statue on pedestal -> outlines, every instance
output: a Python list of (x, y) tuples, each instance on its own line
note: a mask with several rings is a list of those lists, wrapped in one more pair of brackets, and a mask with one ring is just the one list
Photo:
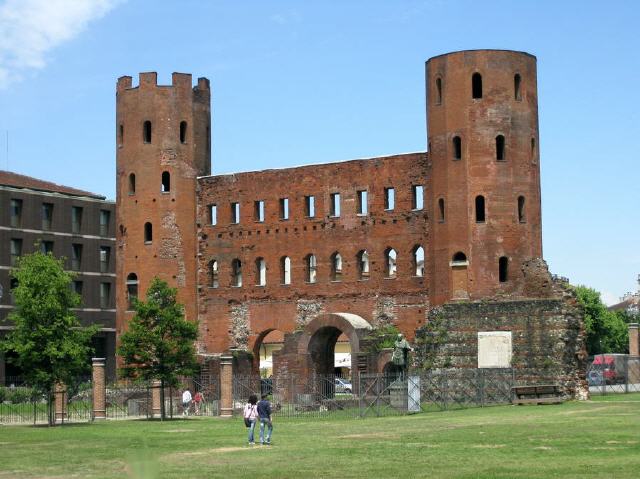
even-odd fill
[(399, 368), (403, 377), (407, 370), (409, 362), (409, 352), (414, 350), (413, 349), (403, 335), (399, 333), (394, 345), (394, 350), (392, 356), (392, 360), (393, 364)]

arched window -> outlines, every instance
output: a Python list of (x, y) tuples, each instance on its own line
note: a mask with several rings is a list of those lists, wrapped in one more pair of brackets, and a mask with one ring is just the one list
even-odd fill
[(519, 196), (518, 199), (518, 220), (521, 224), (526, 222), (525, 201), (525, 197), (523, 196)]
[(143, 124), (143, 139), (144, 143), (151, 143), (152, 135), (152, 128), (151, 121), (146, 120)]
[(483, 195), (478, 195), (475, 199), (475, 203), (476, 223), (485, 223), (485, 199)]
[(423, 277), (424, 275), (425, 264), (424, 259), (425, 259), (424, 254), (424, 249), (421, 245), (416, 245), (413, 249), (413, 261), (415, 276), (419, 277)]
[(496, 159), (497, 161), (501, 161), (505, 160), (505, 138), (503, 135), (499, 135), (495, 137), (496, 149)]
[(231, 285), (235, 287), (242, 287), (242, 264), (240, 260), (236, 258), (236, 259), (232, 260), (231, 266), (232, 276), (231, 281)]
[(144, 226), (144, 242), (147, 243), (151, 243), (153, 238), (152, 225), (150, 222), (146, 222)]
[(503, 256), (499, 258), (499, 281), (502, 282), (507, 282), (508, 280), (508, 258), (505, 256)]
[(385, 278), (395, 278), (397, 273), (397, 255), (396, 251), (392, 248), (388, 248), (385, 252)]
[(452, 260), (452, 262), (455, 263), (466, 263), (467, 261), (466, 255), (462, 252), (457, 252), (453, 255)]
[(291, 284), (291, 261), (289, 257), (285, 256), (280, 259), (281, 271), (281, 284), (286, 285)]
[(134, 173), (130, 173), (129, 178), (129, 195), (131, 195), (135, 194), (136, 186), (136, 178)]
[(180, 141), (183, 145), (184, 144), (186, 143), (187, 133), (187, 122), (185, 121), (181, 121), (180, 124)]
[(445, 202), (443, 198), (438, 199), (439, 218), (439, 222), (441, 222), (441, 223), (445, 222)]
[(331, 281), (341, 281), (342, 271), (342, 259), (341, 255), (336, 251), (331, 257)]
[(357, 254), (358, 276), (359, 280), (365, 280), (369, 278), (369, 256), (366, 250), (362, 250)]
[(210, 287), (214, 288), (218, 288), (219, 286), (219, 278), (218, 261), (216, 260), (211, 260), (209, 263), (209, 271)]
[(521, 96), (521, 78), (520, 74), (515, 74), (514, 79), (514, 96), (515, 100), (520, 101), (521, 101), (522, 97)]
[(136, 273), (130, 273), (127, 277), (126, 281), (127, 293), (127, 310), (133, 310), (135, 306), (135, 301), (138, 297), (138, 279)]
[(170, 173), (166, 171), (165, 170), (162, 174), (161, 179), (161, 192), (169, 192), (170, 190)]
[(255, 270), (256, 278), (256, 285), (261, 286), (266, 286), (266, 264), (264, 258), (258, 257), (255, 262), (256, 272)]
[(305, 257), (306, 275), (306, 281), (309, 283), (316, 283), (317, 264), (315, 255), (310, 254)]
[(453, 138), (453, 159), (456, 160), (460, 160), (462, 157), (462, 148), (461, 139), (458, 135)]
[(477, 72), (473, 74), (472, 79), (472, 98), (475, 99), (481, 99), (483, 95), (482, 90), (482, 79), (481, 74)]
[(437, 79), (436, 77), (436, 104), (439, 105), (442, 103), (442, 79), (438, 77)]

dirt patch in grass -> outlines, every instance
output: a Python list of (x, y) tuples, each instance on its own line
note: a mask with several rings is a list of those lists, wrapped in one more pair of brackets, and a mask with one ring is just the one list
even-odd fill
[(173, 429), (169, 430), (164, 430), (160, 432), (173, 433), (178, 433), (193, 432), (196, 430), (194, 429)]
[(537, 450), (551, 450), (554, 448), (547, 446), (539, 446), (532, 449)]
[(209, 454), (222, 453), (241, 451), (249, 449), (265, 449), (258, 447), (251, 447), (253, 448), (248, 447), (224, 447), (204, 450), (187, 452), (177, 453), (173, 455), (177, 457), (186, 456), (200, 456)]
[(357, 439), (378, 438), (392, 438), (396, 439), (400, 436), (394, 434), (382, 433), (374, 433), (352, 434), (348, 435), (338, 436), (339, 439)]
[(494, 449), (506, 447), (506, 444), (487, 444), (485, 445), (473, 445), (472, 448), (489, 449)]

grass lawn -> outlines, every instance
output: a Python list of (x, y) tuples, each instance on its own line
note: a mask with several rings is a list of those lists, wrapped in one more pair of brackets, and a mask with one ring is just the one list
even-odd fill
[(320, 477), (353, 478), (576, 478), (638, 478), (640, 469), (640, 394), (603, 397), (587, 402), (572, 402), (554, 406), (508, 406), (429, 413), (401, 417), (356, 419), (274, 419), (274, 445), (247, 447), (245, 429), (240, 419), (193, 418), (169, 421), (111, 421), (51, 428), (26, 426), (0, 426), (0, 478), (122, 478), (166, 478), (253, 477), (257, 478)]

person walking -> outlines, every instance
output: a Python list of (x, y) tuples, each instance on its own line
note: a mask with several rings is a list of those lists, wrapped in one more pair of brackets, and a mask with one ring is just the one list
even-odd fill
[(193, 398), (194, 412), (196, 416), (200, 415), (201, 411), (201, 407), (204, 400), (204, 397), (202, 393), (203, 392), (197, 391)]
[[(263, 394), (260, 401), (257, 404), (257, 411), (260, 422), (260, 429), (259, 436), (261, 445), (271, 445), (271, 439), (273, 427), (272, 422), (271, 414), (272, 414), (270, 402), (267, 399), (267, 395)], [(264, 433), (265, 425), (267, 428), (266, 438)]]
[(250, 396), (247, 403), (244, 408), (244, 412), (243, 414), (245, 425), (248, 430), (248, 442), (251, 447), (255, 444), (254, 439), (254, 433), (257, 417), (258, 419), (257, 402), (257, 397), (255, 394)]
[(183, 393), (182, 396), (183, 412), (183, 416), (188, 416), (189, 414), (189, 409), (191, 404), (192, 398), (192, 396), (190, 391), (187, 387)]

